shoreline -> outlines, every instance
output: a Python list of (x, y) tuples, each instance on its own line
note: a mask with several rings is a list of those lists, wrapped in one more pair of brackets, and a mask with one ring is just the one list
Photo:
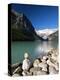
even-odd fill
[[(26, 74), (26, 76), (32, 76), (32, 75), (47, 75), (51, 73), (52, 74), (53, 73), (53, 74), (58, 74), (59, 73), (59, 63), (57, 59), (58, 59), (58, 55), (60, 54), (58, 53), (58, 49), (51, 49), (47, 54), (47, 56), (45, 56), (45, 57), (48, 57), (46, 59), (48, 58), (48, 61), (46, 60), (46, 66), (47, 66), (47, 68), (45, 67), (45, 63), (44, 66), (42, 66), (42, 68), (44, 67), (44, 68), (46, 68), (45, 70), (47, 69), (47, 71), (42, 70), (41, 67), (39, 67), (39, 66), (35, 67), (36, 64), (37, 64), (37, 62), (35, 62), (37, 60), (39, 61), (39, 58), (37, 58), (31, 63), (31, 65), (28, 71), (25, 71)], [(22, 68), (22, 63), (16, 63), (16, 64), (9, 65), (10, 66), (11, 71), (10, 70), (8, 70), (8, 74), (11, 76), (12, 73), (12, 76), (16, 75), (16, 74), (21, 76), (24, 76), (22, 75), (22, 72), (24, 72)], [(50, 56), (54, 54), (55, 56), (53, 56), (53, 58)], [(56, 58), (56, 60), (53, 59), (53, 58)], [(54, 67), (50, 65), (53, 65), (54, 64)], [(40, 64), (40, 61), (38, 65)], [(41, 62), (41, 64), (44, 62)], [(10, 71), (11, 73), (9, 73)], [(43, 59), (40, 59), (43, 60)], [(52, 69), (52, 72), (51, 69)], [(50, 60), (50, 59), (52, 59)], [(51, 61), (49, 62), (49, 61)], [(56, 64), (56, 63), (58, 63)], [(55, 68), (57, 68), (55, 69)], [(43, 56), (44, 57), (44, 56)], [(35, 63), (34, 63), (35, 62)], [(40, 65), (41, 66), (41, 65)], [(53, 68), (54, 68), (54, 69)], [(54, 71), (55, 70), (55, 71)]]

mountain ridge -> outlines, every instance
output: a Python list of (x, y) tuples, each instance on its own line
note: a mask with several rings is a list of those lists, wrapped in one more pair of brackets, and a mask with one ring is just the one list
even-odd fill
[[(47, 29), (39, 30), (35, 30), (37, 34), (38, 35), (44, 39), (46, 39), (50, 40), (50, 36), (53, 35), (55, 34), (53, 33), (55, 33), (59, 30), (55, 28), (56, 29)], [(58, 34), (58, 33), (57, 32), (57, 34)]]

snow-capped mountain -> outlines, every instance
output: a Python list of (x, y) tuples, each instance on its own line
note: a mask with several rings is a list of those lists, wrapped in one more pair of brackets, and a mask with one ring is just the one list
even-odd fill
[(38, 35), (44, 39), (47, 39), (49, 35), (50, 35), (56, 32), (58, 29), (45, 29), (41, 30), (35, 30), (37, 34)]

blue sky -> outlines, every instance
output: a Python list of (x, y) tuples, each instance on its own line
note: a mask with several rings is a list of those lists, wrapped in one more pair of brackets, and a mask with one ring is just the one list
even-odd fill
[(20, 12), (24, 13), (27, 17), (32, 23), (32, 24), (36, 29), (40, 29), (51, 28), (57, 28), (58, 26), (58, 7), (56, 6), (48, 6), (36, 5), (38, 6), (34, 5), (28, 5), (16, 4), (12, 4), (12, 9), (13, 9), (18, 12), (20, 13)]

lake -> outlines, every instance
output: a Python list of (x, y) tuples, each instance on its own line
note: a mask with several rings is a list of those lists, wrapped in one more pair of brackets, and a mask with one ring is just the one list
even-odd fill
[(27, 52), (29, 55), (32, 62), (35, 58), (42, 57), (43, 54), (44, 56), (44, 52), (45, 53), (51, 49), (52, 48), (58, 48), (58, 41), (42, 41), (38, 40), (36, 41), (20, 41), (12, 42), (11, 45), (11, 54), (12, 64), (14, 64), (19, 62), (19, 63), (23, 61), (24, 57), (24, 53)]

